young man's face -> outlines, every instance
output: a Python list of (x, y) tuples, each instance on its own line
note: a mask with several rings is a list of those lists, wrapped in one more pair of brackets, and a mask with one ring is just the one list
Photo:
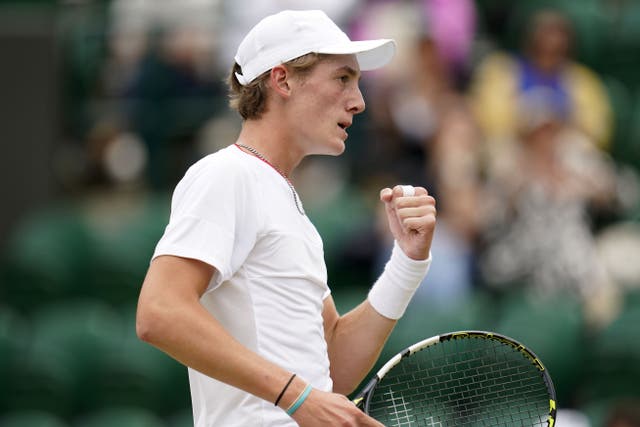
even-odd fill
[(353, 123), (353, 116), (364, 110), (365, 104), (358, 85), (360, 76), (359, 68), (355, 55), (332, 55), (320, 61), (309, 74), (301, 78), (294, 78), (291, 83), (293, 88), (289, 112), (289, 122), (296, 134), (306, 154), (320, 154), (339, 155), (345, 150), (345, 141), (348, 135), (346, 129)]

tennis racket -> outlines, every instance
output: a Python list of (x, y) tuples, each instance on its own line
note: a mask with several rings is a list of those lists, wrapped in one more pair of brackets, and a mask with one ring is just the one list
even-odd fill
[(495, 333), (480, 331), (462, 331), (435, 336), (416, 343), (390, 359), (355, 398), (354, 403), (366, 413), (389, 427), (402, 426), (545, 426), (554, 427), (556, 414), (555, 391), (548, 372), (535, 354), (522, 344), (508, 337)]

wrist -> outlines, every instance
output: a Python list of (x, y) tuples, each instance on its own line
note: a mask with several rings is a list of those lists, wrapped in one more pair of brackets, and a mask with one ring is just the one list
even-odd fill
[(313, 389), (310, 383), (308, 383), (303, 390), (297, 397), (289, 406), (286, 410), (286, 412), (289, 416), (293, 416), (294, 413), (299, 409), (308, 397), (312, 390)]
[(392, 319), (399, 319), (404, 313), (409, 303), (415, 292), (427, 273), (432, 260), (431, 253), (426, 260), (415, 260), (406, 255), (395, 240), (394, 245), (390, 259), (387, 263), (383, 272), (371, 289), (368, 295), (368, 300), (372, 307), (380, 314), (385, 317)]
[(279, 394), (274, 403), (275, 406), (277, 406), (287, 390), (297, 375), (295, 373), (293, 374), (292, 374), (287, 382)]
[(302, 394), (309, 383), (308, 383), (298, 375), (292, 381), (283, 394), (279, 401), (277, 406), (286, 411), (291, 407)]
[(412, 261), (421, 262), (425, 262), (430, 259), (431, 253), (429, 248), (422, 249), (404, 248), (401, 245), (396, 239), (394, 245), (400, 253), (400, 256), (404, 255), (407, 258)]

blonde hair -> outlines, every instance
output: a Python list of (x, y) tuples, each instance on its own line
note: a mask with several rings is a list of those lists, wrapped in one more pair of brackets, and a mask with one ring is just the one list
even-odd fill
[[(246, 86), (240, 84), (236, 78), (235, 73), (242, 73), (241, 67), (235, 62), (227, 79), (227, 84), (229, 88), (229, 104), (231, 108), (239, 112), (244, 120), (253, 119), (259, 119), (266, 109), (266, 102), (268, 95), (267, 84), (270, 74), (270, 70), (263, 73)], [(323, 59), (328, 55), (313, 53), (308, 53), (283, 64), (293, 72), (295, 76), (303, 78)]]

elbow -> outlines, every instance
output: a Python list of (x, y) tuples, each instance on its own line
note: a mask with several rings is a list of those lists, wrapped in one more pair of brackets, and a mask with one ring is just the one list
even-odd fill
[(161, 318), (152, 307), (150, 307), (146, 304), (140, 303), (136, 313), (136, 336), (142, 341), (151, 344), (155, 344), (158, 338), (158, 330), (161, 329)]
[(149, 344), (151, 341), (152, 334), (150, 326), (146, 319), (141, 319), (139, 313), (136, 318), (136, 334), (139, 339)]

